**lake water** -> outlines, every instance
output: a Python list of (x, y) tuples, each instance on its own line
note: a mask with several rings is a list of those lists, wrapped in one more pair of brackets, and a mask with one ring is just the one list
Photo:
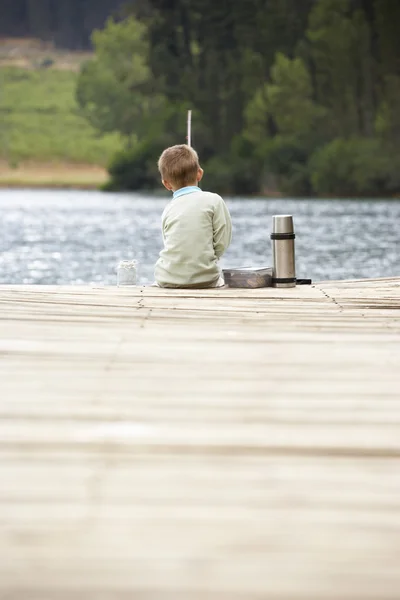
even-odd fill
[[(116, 264), (122, 259), (137, 259), (139, 263), (139, 281), (146, 284), (153, 282), (153, 267), (161, 247), (160, 219), (168, 198), (136, 194), (109, 194), (93, 191), (13, 190), (0, 190), (0, 284), (116, 284)], [(342, 200), (228, 199), (227, 203), (232, 215), (234, 230), (232, 246), (223, 259), (222, 266), (272, 266), (270, 233), (273, 214), (293, 214), (296, 233), (296, 260), (297, 276), (317, 280), (374, 277), (400, 276), (400, 201)]]

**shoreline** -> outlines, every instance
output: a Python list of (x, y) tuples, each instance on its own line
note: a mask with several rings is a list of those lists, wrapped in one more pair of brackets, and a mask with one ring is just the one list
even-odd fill
[(10, 167), (5, 161), (0, 161), (0, 189), (15, 188), (23, 188), (74, 189), (91, 189), (93, 190), (98, 189), (108, 181), (108, 174), (105, 168), (98, 165), (59, 162), (55, 163), (43, 163), (29, 162), (21, 163), (18, 167), (14, 168)]
[[(63, 162), (45, 162), (25, 161), (15, 168), (10, 167), (6, 161), (0, 159), (0, 190), (13, 189), (86, 190), (100, 190), (109, 180), (107, 169), (99, 165)], [(305, 197), (301, 196), (287, 196), (277, 190), (273, 191), (269, 189), (261, 193), (244, 196), (232, 194), (222, 194), (227, 198), (296, 200), (306, 199), (310, 201), (317, 200), (387, 200), (400, 201), (400, 195), (386, 196), (368, 196), (364, 197), (334, 196)], [(161, 190), (124, 190), (128, 192), (158, 194)]]

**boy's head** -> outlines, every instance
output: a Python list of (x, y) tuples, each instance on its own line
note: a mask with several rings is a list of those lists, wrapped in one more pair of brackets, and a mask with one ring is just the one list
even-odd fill
[(163, 185), (170, 191), (175, 191), (180, 188), (192, 185), (197, 185), (202, 178), (203, 174), (196, 151), (187, 145), (176, 145), (166, 149), (161, 155), (158, 162), (158, 167), (160, 172)]

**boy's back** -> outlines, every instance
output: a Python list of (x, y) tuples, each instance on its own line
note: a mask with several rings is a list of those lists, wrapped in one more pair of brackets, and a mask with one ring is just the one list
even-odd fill
[(158, 166), (164, 187), (173, 192), (173, 199), (163, 213), (162, 224), (164, 247), (155, 268), (155, 276), (158, 285), (162, 287), (218, 287), (221, 274), (217, 262), (231, 242), (231, 222), (229, 212), (222, 198), (216, 194), (201, 191), (198, 185), (203, 175), (197, 153), (188, 145), (176, 145), (164, 150), (158, 162)]
[(199, 187), (191, 186), (176, 191), (173, 199), (164, 211), (162, 219), (162, 226), (164, 245), (155, 269), (156, 282), (163, 287), (209, 287), (214, 285), (218, 280), (221, 274), (217, 261), (230, 244), (232, 230), (229, 212), (222, 198), (217, 194), (201, 191)]

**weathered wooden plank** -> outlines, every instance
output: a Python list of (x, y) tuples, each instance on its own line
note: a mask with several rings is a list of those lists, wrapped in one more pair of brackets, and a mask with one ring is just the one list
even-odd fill
[(397, 599), (400, 592), (398, 557), (400, 550), (400, 279), (332, 282), (286, 290), (183, 290), (0, 286), (0, 594), (10, 600), (65, 600), (73, 595), (83, 600), (153, 599), (173, 600), (277, 600)]

